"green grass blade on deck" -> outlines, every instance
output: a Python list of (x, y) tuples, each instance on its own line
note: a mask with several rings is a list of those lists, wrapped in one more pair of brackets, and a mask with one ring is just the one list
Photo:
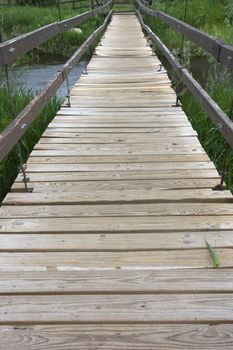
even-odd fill
[(219, 268), (221, 263), (220, 260), (220, 259), (217, 254), (215, 250), (205, 238), (205, 241), (207, 248), (208, 249), (212, 260), (214, 265), (214, 268)]

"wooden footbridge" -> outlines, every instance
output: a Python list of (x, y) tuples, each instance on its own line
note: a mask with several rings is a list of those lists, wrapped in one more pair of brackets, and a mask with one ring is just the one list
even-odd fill
[[(212, 190), (220, 182), (220, 176), (200, 144), (197, 136), (181, 107), (175, 105), (176, 95), (166, 72), (148, 45), (137, 16), (132, 13), (113, 14), (112, 19), (87, 68), (71, 92), (69, 108), (65, 102), (33, 150), (27, 164), (28, 187), (33, 188), (32, 192), (25, 192), (21, 174), (17, 178), (11, 191), (6, 197), (0, 210), (0, 350), (19, 350), (130, 349), (134, 350), (189, 349), (233, 349), (233, 197), (228, 190)], [(206, 246), (207, 239), (220, 260), (220, 269), (214, 269), (214, 260)], [(9, 138), (3, 135), (0, 150), (9, 149)], [(4, 133), (10, 135), (21, 123), (16, 124)], [(28, 108), (20, 118), (25, 118)]]

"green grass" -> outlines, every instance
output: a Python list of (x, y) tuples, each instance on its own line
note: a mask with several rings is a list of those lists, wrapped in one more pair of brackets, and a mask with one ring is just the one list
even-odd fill
[[(12, 38), (58, 20), (58, 12), (55, 6), (46, 8), (42, 8), (30, 6), (18, 6), (8, 7), (0, 6), (0, 30), (2, 33), (4, 41), (5, 40)], [(87, 39), (90, 34), (102, 24), (104, 17), (102, 14), (97, 17), (90, 19), (79, 26), (81, 30), (80, 33), (71, 29), (63, 34), (54, 37), (27, 54), (19, 57), (13, 64), (16, 65), (24, 65), (34, 63), (38, 63), (40, 60), (40, 54), (59, 55), (66, 59), (70, 57), (83, 42)], [(71, 5), (63, 5), (61, 9), (62, 19), (66, 19), (79, 14), (77, 10), (72, 10)], [(93, 51), (93, 47), (88, 50), (84, 58), (88, 59)]]
[(129, 0), (115, 0), (114, 3), (114, 11), (119, 12), (129, 12), (134, 11), (134, 6), (133, 1)]
[[(202, 30), (212, 35), (219, 37), (224, 40), (229, 44), (233, 44), (233, 4), (232, 0), (188, 0), (187, 12), (186, 17), (186, 22), (193, 26)], [(183, 21), (184, 17), (185, 0), (168, 0), (168, 9), (167, 13)], [(166, 5), (166, 0), (157, 3), (156, 8), (159, 10), (165, 11)]]
[[(229, 148), (226, 142), (217, 129), (213, 124), (208, 116), (187, 90), (181, 98), (182, 106), (192, 125), (197, 132), (202, 145), (208, 154), (210, 158), (215, 164), (219, 172), (224, 171), (225, 165), (225, 157), (227, 156), (227, 171), (226, 182), (233, 193), (233, 154), (232, 150), (228, 155)], [(213, 72), (210, 72), (206, 87), (207, 90), (210, 95), (229, 116), (231, 102), (232, 104), (233, 94), (232, 79), (229, 73), (226, 72), (218, 75), (217, 80)]]
[(220, 267), (221, 263), (219, 256), (218, 256), (216, 251), (206, 239), (205, 240), (206, 245), (211, 257), (213, 264), (214, 268), (218, 268)]
[[(57, 8), (54, 6), (50, 6), (45, 8), (41, 7), (27, 6), (14, 6), (10, 7), (0, 6), (0, 24), (4, 34), (7, 39), (9, 39), (21, 34), (31, 31), (45, 25), (58, 21), (59, 18)], [(61, 8), (62, 19), (66, 19), (74, 16), (79, 14), (81, 11), (71, 9), (71, 5), (62, 5)]]
[[(145, 15), (144, 20), (156, 33), (173, 53), (186, 67), (192, 74), (204, 87), (207, 92), (224, 111), (228, 115), (229, 115), (233, 98), (233, 80), (232, 73), (222, 66), (218, 65), (211, 56), (191, 42), (186, 40), (184, 42), (184, 50), (182, 56), (182, 36), (177, 32), (166, 25), (159, 20)], [(187, 90), (184, 90), (180, 98), (183, 109), (187, 115), (192, 125), (197, 132), (201, 143), (212, 161), (214, 162), (219, 172), (223, 172), (225, 165), (225, 157), (227, 165), (228, 171), (226, 178), (226, 182), (233, 193), (233, 151), (229, 152), (229, 148), (224, 139), (215, 127), (208, 116)], [(233, 3), (229, 1), (225, 1), (207, 0), (203, 1), (197, 0), (194, 1), (188, 0), (187, 22), (192, 25), (219, 37), (229, 43), (233, 42), (233, 34), (231, 25), (233, 16)], [(169, 14), (183, 20), (185, 1), (168, 0), (168, 4)], [(195, 72), (190, 64), (192, 57), (199, 58), (202, 65), (203, 57), (206, 62), (205, 68), (207, 79), (203, 82), (199, 75)], [(168, 63), (155, 46), (154, 47), (155, 51), (163, 62), (174, 85), (178, 83), (177, 78)], [(165, 6), (165, 0), (156, 5), (158, 9), (164, 10)], [(212, 5), (216, 2), (216, 8)]]
[[(32, 124), (30, 128), (26, 132), (22, 140), (22, 150), (24, 162), (26, 161), (31, 151), (40, 138), (42, 133), (46, 128), (48, 124), (53, 118), (60, 106), (60, 99), (54, 98), (47, 106)], [(20, 161), (17, 150), (16, 146), (4, 160), (0, 162), (0, 203), (6, 194), (10, 189), (18, 173), (19, 169)], [(12, 114), (9, 102), (9, 97), (5, 87), (0, 87), (0, 113), (1, 117), (0, 122), (0, 131), (4, 130), (7, 125), (12, 121)], [(17, 114), (30, 102), (33, 97), (32, 93), (27, 90), (14, 88), (12, 92), (12, 97), (14, 108), (14, 112)]]

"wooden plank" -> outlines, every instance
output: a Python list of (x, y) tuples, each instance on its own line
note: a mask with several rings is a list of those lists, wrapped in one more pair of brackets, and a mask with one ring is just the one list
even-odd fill
[(119, 89), (123, 90), (131, 88), (132, 88), (133, 91), (134, 89), (143, 91), (151, 90), (153, 91), (157, 89), (161, 90), (171, 86), (171, 83), (169, 79), (162, 79), (159, 81), (155, 76), (154, 81), (155, 82), (147, 81), (129, 82), (109, 83), (102, 83), (100, 80), (96, 82), (92, 82), (92, 83), (86, 80), (84, 82), (81, 77), (78, 83), (74, 84), (75, 88), (81, 91), (87, 90), (85, 91), (91, 91), (97, 89), (101, 91), (104, 90), (119, 90)]
[(101, 99), (98, 101), (94, 100), (90, 98), (89, 100), (84, 100), (80, 97), (81, 98), (74, 98), (74, 96), (72, 100), (72, 104), (75, 108), (75, 106), (83, 107), (87, 106), (88, 107), (94, 107), (94, 106), (98, 107), (119, 106), (119, 104), (122, 104), (122, 107), (130, 105), (129, 104), (128, 100), (132, 106), (140, 107), (141, 106), (145, 106), (149, 104), (152, 104), (152, 106), (167, 107), (171, 107), (176, 101), (176, 99), (175, 94), (173, 97), (167, 98), (164, 101), (158, 100), (153, 101), (152, 99), (145, 99), (145, 97), (142, 101), (134, 99), (136, 100), (134, 100), (128, 99), (122, 102), (122, 99), (117, 100), (116, 101), (114, 97), (111, 99)]
[[(147, 270), (155, 270), (180, 269), (213, 268), (213, 262), (207, 249), (186, 249), (179, 250), (169, 250), (149, 251), (139, 251), (133, 252), (129, 251), (115, 252), (70, 252), (66, 254), (63, 252), (2, 252), (0, 255), (0, 272), (32, 271), (36, 272), (51, 271), (69, 271), (104, 270), (102, 271), (120, 269), (133, 271), (138, 270), (142, 271)], [(216, 248), (216, 252), (221, 262), (220, 268), (233, 268), (233, 248)]]
[(117, 84), (117, 86), (113, 84), (108, 84), (107, 86), (103, 84), (96, 84), (88, 85), (80, 84), (76, 85), (74, 89), (72, 91), (72, 95), (79, 95), (81, 92), (81, 95), (85, 96), (87, 92), (95, 95), (99, 93), (99, 92), (103, 93), (118, 92), (120, 91), (123, 92), (127, 91), (127, 93), (131, 93), (133, 95), (135, 91), (137, 91), (143, 93), (148, 92), (155, 91), (159, 93), (163, 92), (167, 92), (174, 93), (174, 91), (171, 87), (171, 84), (169, 82), (158, 85), (152, 86), (147, 83), (143, 84), (137, 83), (134, 86), (130, 85), (130, 92), (129, 89), (129, 83), (127, 87), (125, 84), (119, 85), (121, 84)]
[(126, 128), (124, 127), (132, 128), (132, 127), (140, 129), (145, 127), (152, 128), (172, 128), (180, 126), (181, 127), (188, 127), (189, 125), (187, 120), (179, 120), (181, 119), (173, 120), (171, 117), (168, 121), (164, 118), (162, 122), (151, 119), (145, 120), (144, 123), (137, 121), (136, 117), (132, 120), (124, 119), (119, 117), (118, 123), (115, 118), (109, 119), (105, 118), (97, 119), (91, 117), (87, 120), (81, 117), (76, 117), (73, 119), (67, 116), (68, 117), (63, 117), (55, 118), (53, 122), (49, 124), (47, 131), (69, 132), (78, 128), (113, 128), (120, 131), (120, 128)]
[[(117, 134), (106, 133), (98, 134), (98, 135), (90, 133), (82, 134), (77, 133), (75, 137), (71, 139), (66, 135), (64, 137), (57, 137), (59, 138), (53, 137), (52, 139), (44, 137), (41, 138), (40, 142), (49, 143), (49, 142), (58, 143), (60, 142), (73, 144), (78, 143), (86, 143), (85, 138), (91, 140), (92, 142), (89, 141), (88, 143), (99, 143), (98, 139), (104, 143), (124, 142), (127, 143), (148, 143), (146, 142), (155, 143), (161, 143), (161, 145), (167, 144), (184, 145), (194, 146), (199, 144), (198, 140), (196, 139), (195, 135), (182, 136), (182, 137), (178, 136), (174, 136), (168, 137), (164, 141), (164, 136), (154, 133), (137, 134), (131, 135), (133, 134), (129, 134), (115, 133)], [(95, 142), (95, 138), (98, 140)], [(61, 138), (61, 142), (59, 139)]]
[(38, 273), (24, 271), (22, 272), (0, 272), (0, 294), (27, 294), (38, 293), (42, 294), (55, 293), (59, 294), (70, 293), (137, 293), (194, 293), (209, 293), (218, 292), (233, 293), (233, 273), (232, 269), (192, 269), (191, 274), (189, 269), (180, 269), (146, 270), (121, 270), (117, 269), (111, 270), (100, 270), (56, 271), (36, 272)]
[(196, 170), (214, 170), (215, 168), (212, 162), (179, 162), (175, 163), (171, 162), (168, 163), (162, 162), (160, 163), (111, 163), (77, 164), (67, 164), (69, 163), (61, 164), (40, 164), (40, 165), (32, 163), (28, 165), (28, 172), (64, 172), (89, 172), (93, 171), (98, 172), (110, 171), (115, 171), (119, 172), (132, 170), (133, 171), (144, 171), (148, 170), (153, 171), (158, 171), (175, 170), (193, 170), (193, 172)]
[(96, 90), (88, 90), (88, 96), (87, 98), (87, 93), (85, 89), (84, 92), (76, 87), (72, 90), (71, 94), (74, 98), (74, 102), (79, 96), (83, 96), (84, 99), (90, 100), (90, 96), (91, 97), (95, 100), (99, 100), (109, 98), (115, 98), (117, 99), (129, 97), (133, 99), (143, 99), (145, 96), (145, 91), (147, 91), (146, 95), (148, 99), (150, 98), (155, 100), (160, 98), (165, 100), (165, 96), (170, 98), (171, 96), (169, 95), (175, 96), (175, 93), (173, 89), (169, 86), (164, 86), (164, 84), (162, 89), (156, 89), (152, 88), (145, 90), (134, 89), (129, 91), (129, 89), (123, 90), (122, 90), (118, 88), (118, 90), (111, 90), (105, 89), (104, 92), (98, 89)]
[(0, 234), (0, 252), (12, 251), (27, 252), (51, 252), (55, 251), (66, 252), (74, 251), (78, 252), (87, 251), (99, 252), (110, 251), (148, 251), (178, 249), (206, 249), (205, 238), (210, 243), (212, 247), (219, 248), (233, 248), (233, 236), (231, 231), (205, 232), (192, 232), (191, 229), (188, 233), (180, 232), (158, 232), (146, 233), (142, 232), (134, 233), (99, 233), (101, 234), (81, 233), (75, 234), (71, 233), (33, 234), (29, 233), (23, 234)]
[(9, 350), (25, 350), (41, 350), (41, 341), (44, 350), (67, 350), (67, 343), (69, 346), (69, 350), (76, 350), (76, 348), (93, 350), (105, 348), (111, 350), (146, 350), (151, 349), (156, 350), (160, 350), (166, 346), (166, 350), (187, 350), (187, 345), (190, 350), (196, 350), (201, 348), (203, 350), (217, 350), (221, 349), (228, 350), (232, 350), (233, 334), (233, 325), (229, 324), (219, 324), (215, 325), (203, 324), (139, 324), (130, 325), (126, 324), (122, 325), (118, 324), (110, 325), (75, 325), (44, 325), (0, 326), (0, 333), (2, 350), (8, 349)]
[[(71, 156), (72, 155), (86, 155), (84, 156), (93, 155), (129, 155), (133, 155), (164, 154), (176, 154), (180, 155), (193, 154), (203, 154), (203, 148), (199, 145), (194, 145), (189, 150), (185, 144), (177, 146), (176, 144), (161, 145), (158, 148), (158, 143), (146, 144), (120, 144), (120, 142), (116, 144), (101, 143), (97, 144), (83, 144), (80, 142), (77, 147), (72, 147), (72, 144), (44, 144), (42, 143), (35, 146), (34, 150), (39, 151), (44, 151), (40, 153), (45, 155), (53, 153), (56, 151), (56, 154)], [(53, 152), (47, 152), (52, 150)], [(145, 167), (145, 171), (147, 170)]]
[(212, 216), (210, 215), (219, 216), (229, 215), (233, 217), (233, 207), (231, 203), (161, 203), (125, 204), (91, 205), (42, 205), (44, 206), (39, 205), (9, 206), (3, 203), (1, 210), (1, 218), (12, 218), (55, 217), (53, 218), (60, 217), (106, 217), (108, 216), (113, 217), (132, 216), (130, 217), (139, 216), (188, 216)]
[(21, 193), (13, 192), (8, 194), (5, 199), (5, 204), (14, 205), (47, 204), (48, 202), (51, 204), (83, 204), (125, 203), (129, 202), (142, 203), (151, 203), (170, 202), (174, 203), (178, 202), (197, 203), (205, 202), (206, 203), (212, 202), (219, 203), (233, 203), (233, 199), (231, 193), (228, 191), (214, 191), (211, 189), (186, 189), (176, 190), (178, 189), (170, 190), (150, 190), (148, 187), (148, 190), (127, 190), (121, 191), (116, 190), (94, 191), (91, 193), (87, 191), (82, 193), (68, 192), (68, 196), (66, 192), (48, 192), (42, 193), (38, 192), (32, 193), (28, 193), (25, 197), (25, 193)]
[[(141, 190), (145, 191), (166, 190), (190, 189), (211, 188), (216, 185), (216, 179), (181, 179), (177, 180), (154, 180), (153, 182), (150, 180), (110, 181), (82, 181), (81, 183), (67, 182), (69, 181), (59, 183), (55, 182), (30, 182), (30, 186), (34, 188), (33, 192), (36, 193), (40, 192), (42, 193), (50, 191), (53, 192), (67, 192), (65, 193), (75, 192), (81, 194), (82, 192), (86, 193), (88, 191), (93, 193), (95, 191), (116, 191)], [(11, 192), (19, 191), (23, 188), (23, 184), (15, 183), (12, 187)]]
[(54, 153), (53, 157), (39, 156), (41, 153), (40, 151), (33, 151), (33, 152), (28, 161), (27, 164), (36, 163), (40, 164), (44, 163), (49, 164), (59, 163), (63, 164), (82, 163), (127, 163), (162, 162), (177, 162), (181, 161), (190, 162), (203, 162), (209, 160), (208, 156), (204, 153), (192, 154), (173, 154), (160, 155), (162, 154), (150, 155), (118, 155), (110, 156), (112, 155), (102, 156), (101, 155), (95, 156), (60, 156), (59, 153)]
[[(76, 134), (76, 136), (72, 138), (69, 137), (69, 135), (65, 135), (65, 137), (51, 137), (53, 138), (46, 137), (42, 137), (37, 145), (38, 148), (42, 144), (55, 144), (59, 145), (60, 143), (64, 145), (65, 144), (71, 144), (74, 148), (73, 144), (95, 144), (102, 143), (106, 144), (117, 143), (127, 144), (144, 143), (142, 144), (151, 143), (158, 143), (161, 141), (162, 144), (164, 144), (164, 137), (148, 133), (149, 134), (138, 134), (134, 135), (118, 134), (87, 134), (89, 133), (84, 134), (80, 133), (81, 134)], [(168, 140), (168, 144), (172, 144), (179, 147), (180, 146), (189, 144), (190, 148), (191, 147), (199, 146), (196, 141), (195, 137), (190, 136), (177, 137), (176, 139)]]
[[(21, 219), (0, 219), (0, 233), (59, 233), (84, 232), (88, 233), (133, 232), (175, 232), (180, 231), (184, 232), (189, 231), (227, 231), (233, 229), (233, 218), (230, 216), (175, 216), (167, 217), (163, 216), (151, 217), (139, 217), (91, 217), (51, 218), (28, 218), (27, 220)], [(19, 196), (22, 194), (14, 194)], [(35, 196), (39, 197), (39, 193)]]
[[(111, 107), (84, 107), (74, 106), (68, 107), (70, 108), (60, 106), (61, 108), (57, 115), (74, 115), (75, 111), (75, 115), (90, 116), (104, 116), (113, 114), (117, 116), (137, 117), (143, 114), (145, 117), (150, 116), (156, 118), (159, 116), (168, 116), (173, 115), (173, 119), (177, 113), (177, 117), (181, 116), (185, 116), (185, 115), (181, 107), (169, 107), (165, 109), (160, 107), (141, 107), (137, 108), (133, 107), (122, 107), (118, 108), (113, 106)], [(103, 75), (101, 74), (100, 78), (102, 81)], [(157, 83), (160, 85), (160, 82)]]
[(86, 133), (119, 134), (124, 133), (131, 134), (127, 136), (132, 136), (132, 133), (135, 133), (135, 136), (146, 136), (146, 134), (153, 134), (155, 138), (160, 136), (166, 134), (168, 139), (169, 140), (175, 137), (196, 136), (195, 131), (190, 126), (187, 120), (180, 118), (175, 120), (171, 118), (170, 119), (156, 120), (152, 118), (147, 118), (143, 124), (139, 117), (134, 119), (121, 118), (117, 121), (118, 118), (92, 118), (86, 119), (81, 117), (67, 116), (58, 116), (49, 125), (45, 135), (51, 134), (55, 132), (62, 133), (69, 133), (74, 136), (77, 133)]
[[(28, 323), (35, 324), (39, 322), (50, 323), (62, 323), (66, 322), (75, 323), (118, 323), (144, 322), (165, 323), (178, 322), (182, 323), (186, 322), (197, 323), (204, 322), (208, 323), (227, 322), (232, 322), (232, 317), (233, 299), (231, 294), (210, 294), (204, 295), (200, 294), (186, 295), (175, 294), (175, 295), (147, 295), (73, 295), (39, 296), (0, 296), (0, 324)], [(25, 312), (25, 303), (28, 309)]]
[(105, 134), (110, 135), (108, 134), (120, 135), (124, 134), (126, 137), (132, 134), (138, 134), (145, 137), (150, 133), (158, 135), (162, 134), (166, 134), (168, 137), (173, 136), (181, 137), (186, 136), (195, 136), (196, 132), (190, 127), (165, 128), (120, 128), (116, 130), (116, 128), (104, 128), (98, 127), (100, 128), (80, 128), (72, 129), (71, 131), (67, 130), (63, 131), (55, 130), (50, 130), (45, 132), (42, 137), (47, 137), (49, 138), (54, 137), (58, 138), (59, 137), (64, 138), (68, 137), (70, 138), (74, 138), (82, 134), (86, 136), (94, 134)]
[[(52, 172), (48, 173), (44, 172), (26, 172), (32, 182), (41, 182), (54, 181), (58, 182), (63, 181), (75, 181), (73, 182), (82, 181), (93, 180), (97, 181), (102, 180), (110, 181), (113, 180), (117, 180), (144, 179), (151, 179), (151, 180), (164, 178), (165, 179), (185, 179), (208, 178), (216, 178), (216, 184), (220, 182), (219, 175), (215, 169), (195, 169), (195, 171), (187, 169), (183, 170), (173, 170), (169, 170), (151, 171), (150, 170), (144, 171), (146, 170), (116, 172), (112, 171), (98, 171), (86, 172), (82, 171), (76, 172)], [(16, 182), (22, 182), (22, 176), (21, 174), (17, 176)]]

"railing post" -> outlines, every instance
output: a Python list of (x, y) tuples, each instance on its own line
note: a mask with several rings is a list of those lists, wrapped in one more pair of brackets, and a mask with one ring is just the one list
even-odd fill
[(59, 17), (60, 22), (62, 19), (61, 14), (60, 1), (61, 0), (56, 0), (56, 6), (58, 11)]
[[(177, 95), (176, 99), (176, 103), (175, 103), (174, 107), (179, 107), (182, 105), (179, 102), (180, 94), (183, 90), (184, 86), (182, 81), (180, 77), (177, 85), (175, 90)], [(180, 54), (181, 64), (184, 65), (184, 48), (185, 38), (183, 33), (182, 35), (181, 50)], [(184, 23), (186, 21), (188, 5), (188, 0), (185, 0), (184, 14), (183, 19)]]

